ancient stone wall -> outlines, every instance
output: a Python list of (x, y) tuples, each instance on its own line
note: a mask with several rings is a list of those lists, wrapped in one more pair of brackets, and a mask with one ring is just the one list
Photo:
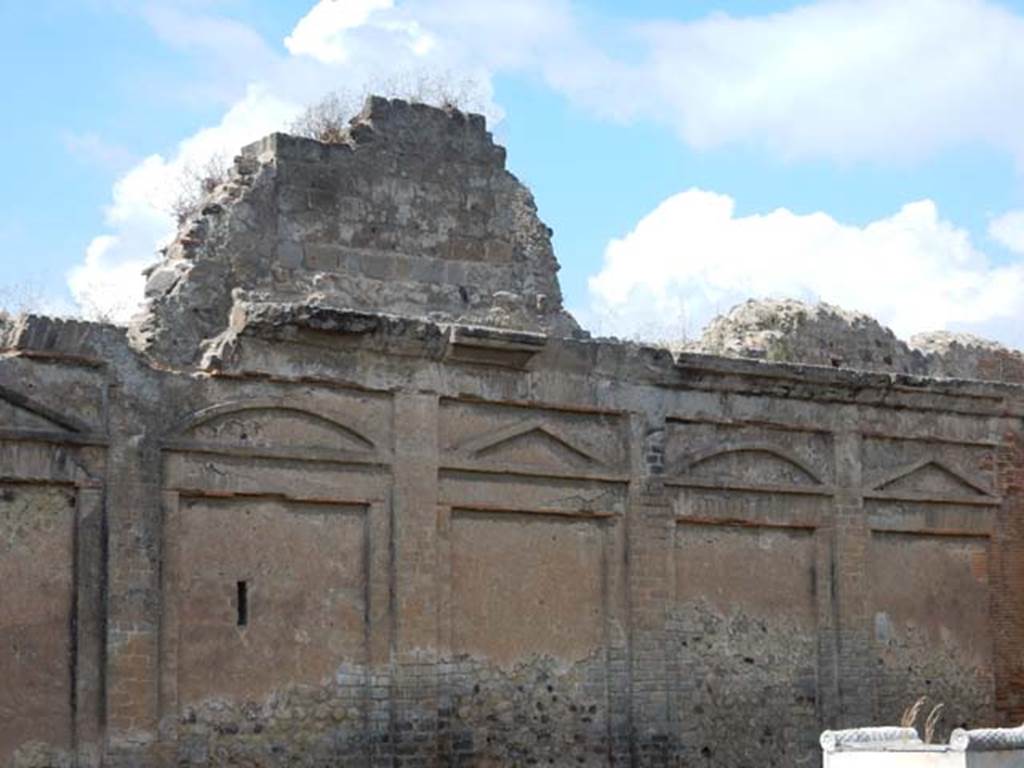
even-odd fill
[[(6, 324), (0, 357), (0, 671), (0, 766), (634, 765), (687, 766), (814, 765), (819, 731), (885, 720), (923, 693), (945, 702), (951, 714), (941, 727), (1018, 722), (1024, 715), (1024, 609), (1017, 590), (1024, 561), (1024, 391), (1019, 387), (711, 357), (577, 338), (557, 313), (512, 328), (461, 321), (441, 296), (413, 308), (345, 304), (340, 293), (308, 295), (254, 274), (219, 284), (224, 311), (195, 321), (188, 302), (216, 292), (199, 267), (213, 254), (176, 267), (183, 236), (150, 278), (179, 269), (177, 286), (155, 292), (150, 313), (130, 331), (30, 316)], [(261, 172), (287, 178), (294, 145), (277, 138), (260, 145)], [(453, 132), (467, 130), (468, 118), (428, 110), (427, 127), (451, 119)], [(241, 274), (249, 256), (230, 247), (220, 254)], [(246, 202), (234, 202), (212, 216), (241, 221)], [(364, 150), (315, 148), (351, 158)], [(412, 172), (396, 158), (389, 173)]]
[(204, 340), (223, 330), (237, 295), (313, 300), (336, 306), (569, 335), (579, 327), (563, 309), (549, 229), (538, 219), (532, 195), (504, 168), (505, 150), (494, 144), (481, 116), (372, 97), (343, 140), (332, 145), (277, 133), (241, 150), (227, 179), (202, 205), (148, 276), (149, 312), (133, 327), (134, 344), (150, 353), (175, 362), (192, 362)]

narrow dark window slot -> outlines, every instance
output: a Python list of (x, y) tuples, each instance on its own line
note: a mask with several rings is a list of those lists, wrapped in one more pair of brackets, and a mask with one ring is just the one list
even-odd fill
[(236, 602), (237, 610), (237, 626), (246, 626), (248, 623), (248, 587), (246, 581), (237, 581), (237, 598)]

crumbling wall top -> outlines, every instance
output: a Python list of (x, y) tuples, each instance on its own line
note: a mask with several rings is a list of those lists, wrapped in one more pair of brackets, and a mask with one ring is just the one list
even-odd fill
[(789, 362), (923, 375), (928, 371), (923, 355), (914, 352), (890, 330), (868, 315), (850, 311), (825, 303), (812, 305), (794, 299), (772, 300), (752, 300), (738, 305), (709, 323), (697, 347), (704, 352), (729, 356), (748, 357), (778, 362)]
[(1024, 354), (999, 343), (970, 334), (935, 331), (916, 335), (910, 338), (910, 346), (925, 355), (929, 362), (929, 375), (938, 377), (982, 379), (1024, 383)]
[(198, 214), (183, 223), (177, 237), (148, 274), (146, 311), (133, 325), (131, 336), (136, 347), (155, 357), (176, 364), (195, 363), (205, 343), (226, 329), (232, 305), (238, 301), (313, 301), (342, 308), (517, 329), (570, 337), (580, 329), (563, 308), (550, 230), (539, 218), (532, 195), (505, 167), (505, 150), (495, 144), (482, 116), (376, 97), (369, 99), (340, 142), (330, 144), (277, 133), (243, 149), (227, 180), (208, 197)]
[(986, 380), (1024, 383), (1024, 354), (976, 336), (939, 331), (915, 335), (907, 344), (873, 317), (824, 303), (810, 304), (794, 299), (750, 299), (710, 322), (698, 342), (688, 345), (688, 349), (709, 354), (759, 359), (774, 362), (796, 363), (940, 378)]

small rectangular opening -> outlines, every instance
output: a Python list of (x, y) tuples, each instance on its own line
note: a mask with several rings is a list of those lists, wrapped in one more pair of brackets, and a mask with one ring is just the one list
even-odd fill
[(237, 581), (237, 597), (236, 601), (237, 613), (237, 626), (246, 626), (248, 622), (248, 592), (247, 581)]

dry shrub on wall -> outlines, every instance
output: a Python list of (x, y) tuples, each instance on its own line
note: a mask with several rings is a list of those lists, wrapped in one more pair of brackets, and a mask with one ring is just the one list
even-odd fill
[(78, 299), (80, 312), (75, 315), (89, 321), (111, 325), (125, 326), (129, 320), (139, 309), (138, 303), (129, 299), (113, 300), (108, 290), (104, 295), (104, 305), (99, 305), (91, 296), (101, 295), (101, 286), (95, 286), (89, 291), (89, 295)]
[[(487, 102), (486, 90), (476, 79), (445, 74), (406, 73), (362, 89), (339, 89), (326, 94), (323, 98), (307, 107), (286, 129), (291, 134), (330, 143), (340, 143), (345, 141), (350, 120), (358, 113), (369, 95), (378, 95), (463, 111), (482, 111)], [(228, 156), (219, 153), (202, 163), (186, 163), (178, 179), (178, 191), (170, 210), (180, 225), (198, 213), (207, 197), (221, 184), (227, 180), (231, 166)]]
[(427, 104), (446, 109), (467, 112), (486, 112), (487, 100), (486, 89), (480, 80), (467, 76), (457, 76), (451, 73), (408, 73), (384, 82), (380, 95), (403, 99), (412, 103)]
[(171, 211), (180, 225), (197, 213), (200, 209), (204, 200), (222, 183), (227, 179), (230, 168), (228, 158), (222, 154), (218, 154), (201, 163), (186, 163), (178, 179), (178, 193), (172, 204)]
[(0, 320), (21, 314), (43, 312), (45, 303), (42, 290), (37, 286), (30, 284), (0, 285)]
[(347, 127), (352, 116), (357, 113), (362, 102), (362, 98), (350, 92), (338, 90), (327, 94), (319, 101), (308, 106), (302, 113), (288, 128), (288, 132), (294, 135), (318, 140), (327, 143), (342, 143), (345, 139)]
[[(77, 308), (70, 305), (57, 304), (47, 299), (44, 290), (36, 283), (20, 283), (11, 285), (0, 285), (0, 339), (2, 339), (5, 327), (9, 327), (18, 316), (34, 314), (67, 319), (81, 319), (114, 325), (121, 324), (118, 318), (125, 317), (134, 309), (134, 304), (129, 301), (117, 302), (101, 307), (86, 297), (79, 299)], [(97, 286), (88, 293), (95, 296), (101, 293), (101, 286)]]
[(486, 103), (485, 90), (479, 81), (472, 78), (441, 74), (410, 73), (398, 76), (361, 90), (341, 89), (326, 94), (322, 99), (306, 108), (303, 112), (288, 128), (288, 133), (328, 143), (341, 143), (345, 141), (350, 120), (359, 112), (368, 96), (377, 95), (401, 99), (414, 103), (427, 104), (447, 109), (465, 111), (482, 111)]

